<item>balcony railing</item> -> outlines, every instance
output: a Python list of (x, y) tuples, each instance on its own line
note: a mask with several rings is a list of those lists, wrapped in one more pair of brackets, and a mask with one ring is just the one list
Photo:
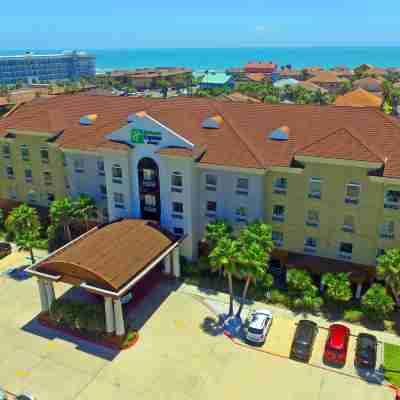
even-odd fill
[(311, 254), (315, 254), (316, 250), (316, 247), (314, 246), (309, 246), (305, 245), (304, 248), (304, 253)]
[(396, 202), (390, 202), (386, 201), (384, 204), (384, 208), (386, 209), (399, 210), (400, 208), (400, 203)]
[(352, 259), (352, 255), (351, 253), (343, 252), (339, 252), (338, 257), (341, 259), (346, 260), (350, 260)]

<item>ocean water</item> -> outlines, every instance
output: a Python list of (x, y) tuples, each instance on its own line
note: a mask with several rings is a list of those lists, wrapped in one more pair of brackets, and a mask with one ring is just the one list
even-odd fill
[[(222, 70), (228, 67), (239, 67), (251, 60), (271, 60), (281, 65), (291, 64), (295, 68), (319, 65), (327, 68), (340, 65), (346, 65), (351, 68), (363, 63), (367, 63), (383, 67), (400, 67), (400, 47), (289, 47), (253, 48), (204, 48), (154, 49), (81, 49), (96, 56), (96, 66), (98, 70), (109, 70), (117, 68), (129, 68), (167, 66), (181, 66), (191, 68), (195, 70), (209, 69)], [(23, 54), (23, 50), (10, 50), (0, 50), (0, 55), (6, 55)], [(28, 49), (36, 53), (43, 54), (58, 52), (63, 50), (52, 50)]]

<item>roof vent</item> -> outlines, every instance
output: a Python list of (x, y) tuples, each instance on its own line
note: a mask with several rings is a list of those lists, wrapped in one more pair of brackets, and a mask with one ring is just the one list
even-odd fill
[(127, 119), (128, 123), (134, 122), (133, 121), (137, 118), (142, 118), (146, 116), (147, 115), (145, 111), (139, 111), (141, 112), (134, 113), (129, 115)]
[(98, 116), (97, 114), (89, 114), (91, 115), (86, 115), (81, 117), (80, 120), (80, 124), (83, 125), (91, 125), (97, 120)]
[(202, 122), (202, 128), (211, 129), (219, 129), (223, 121), (223, 118), (219, 115), (214, 115), (214, 116), (207, 118)]
[(287, 141), (290, 131), (289, 127), (285, 126), (283, 126), (279, 128), (270, 133), (268, 137), (270, 138), (268, 139), (279, 141)]

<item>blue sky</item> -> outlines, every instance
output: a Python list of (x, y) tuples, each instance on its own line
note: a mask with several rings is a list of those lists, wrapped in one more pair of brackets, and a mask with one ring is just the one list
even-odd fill
[(296, 1), (290, 0), (283, 1), (251, 0), (244, 1), (226, 0), (202, 0), (194, 3), (187, 0), (154, 0), (146, 1), (124, 0), (106, 1), (79, 0), (55, 1), (51, 0), (24, 0), (22, 4), (16, 1), (3, 1), (1, 7), (0, 30), (0, 49), (30, 49), (78, 48), (195, 47), (290, 46), (326, 46), (338, 45), (387, 46), (400, 45), (400, 0), (377, 1), (373, 0), (336, 0), (332, 2), (317, 0)]

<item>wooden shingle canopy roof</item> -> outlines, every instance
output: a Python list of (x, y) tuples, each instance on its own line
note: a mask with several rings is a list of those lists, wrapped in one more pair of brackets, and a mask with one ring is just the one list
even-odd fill
[(44, 273), (54, 277), (59, 276), (58, 280), (78, 286), (83, 283), (101, 289), (117, 292), (139, 274), (163, 253), (178, 243), (178, 239), (168, 232), (162, 231), (156, 223), (147, 220), (131, 219), (125, 219), (102, 226), (94, 228), (38, 264), (32, 272)]

